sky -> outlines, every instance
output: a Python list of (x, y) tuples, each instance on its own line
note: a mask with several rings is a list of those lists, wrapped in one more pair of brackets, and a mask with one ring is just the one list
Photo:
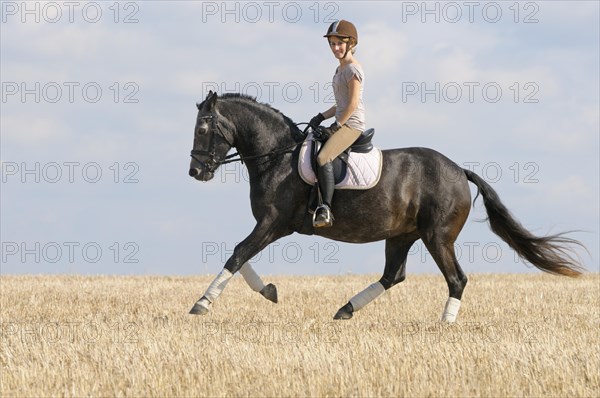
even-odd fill
[[(600, 9), (598, 1), (396, 2), (389, 1), (227, 2), (174, 1), (122, 2), (83, 2), (2, 1), (0, 5), (1, 143), (1, 274), (197, 275), (218, 273), (235, 246), (249, 234), (255, 223), (250, 210), (248, 176), (243, 164), (223, 165), (211, 182), (201, 183), (188, 176), (197, 102), (203, 101), (209, 90), (246, 93), (282, 111), (296, 122), (304, 122), (332, 105), (331, 79), (337, 64), (322, 36), (334, 19), (350, 19), (358, 28), (359, 42), (355, 56), (365, 69), (364, 96), (368, 126), (376, 129), (374, 144), (381, 149), (416, 146), (431, 147), (488, 180), (517, 219), (537, 235), (569, 231), (588, 248), (578, 251), (587, 270), (599, 272)], [(384, 265), (384, 243), (350, 244), (294, 234), (272, 244), (251, 261), (260, 275), (380, 274)], [(455, 247), (464, 272), (513, 273), (540, 272), (520, 260), (488, 227), (481, 199), (477, 201)], [(420, 241), (410, 251), (406, 273), (440, 273)]]

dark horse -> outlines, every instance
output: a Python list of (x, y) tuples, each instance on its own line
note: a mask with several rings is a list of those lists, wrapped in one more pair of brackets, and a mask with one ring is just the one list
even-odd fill
[[(309, 235), (314, 234), (338, 241), (361, 243), (385, 240), (385, 267), (381, 278), (354, 297), (336, 313), (335, 319), (346, 319), (388, 289), (404, 280), (409, 249), (420, 238), (442, 272), (449, 288), (449, 295), (441, 320), (454, 322), (467, 280), (455, 256), (454, 243), (468, 216), (472, 204), (468, 181), (476, 185), (483, 199), (491, 229), (524, 259), (545, 272), (570, 276), (580, 275), (582, 268), (569, 253), (578, 242), (561, 234), (540, 237), (532, 235), (513, 218), (492, 187), (476, 174), (459, 166), (438, 152), (424, 148), (408, 148), (383, 151), (382, 175), (377, 185), (369, 190), (337, 190), (332, 209), (336, 219), (334, 227), (313, 229), (308, 207), (312, 187), (301, 180), (297, 170), (298, 148), (305, 136), (297, 125), (279, 111), (248, 96), (237, 94), (226, 94), (219, 97), (212, 91), (198, 107), (189, 175), (200, 181), (209, 181), (219, 165), (236, 160), (244, 161), (249, 172), (251, 208), (256, 221), (253, 231), (237, 246), (222, 270), (189, 313), (204, 314), (219, 295), (232, 275), (239, 271), (251, 287), (273, 302), (277, 302), (277, 292), (272, 284), (265, 285), (249, 264), (249, 260), (274, 241), (295, 232)], [(239, 153), (238, 159), (226, 155), (233, 146)]]

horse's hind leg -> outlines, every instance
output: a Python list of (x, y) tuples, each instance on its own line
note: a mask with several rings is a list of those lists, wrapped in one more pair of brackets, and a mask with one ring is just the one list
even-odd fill
[(435, 238), (431, 239), (424, 238), (423, 241), (431, 255), (443, 274), (448, 285), (449, 291), (449, 296), (440, 320), (448, 322), (455, 322), (460, 306), (462, 295), (467, 282), (467, 277), (463, 272), (456, 258), (453, 244), (454, 240), (441, 241)]
[(356, 295), (334, 315), (334, 319), (348, 319), (352, 318), (354, 312), (359, 310), (377, 298), (386, 290), (398, 283), (402, 282), (405, 278), (406, 261), (409, 250), (416, 238), (397, 237), (386, 240), (386, 263), (384, 273), (380, 280), (374, 283)]

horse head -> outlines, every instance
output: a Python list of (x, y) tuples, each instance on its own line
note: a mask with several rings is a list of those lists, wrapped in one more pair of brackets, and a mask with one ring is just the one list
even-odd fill
[(227, 127), (231, 125), (224, 116), (219, 113), (217, 109), (217, 94), (210, 91), (203, 103), (197, 104), (198, 111), (194, 133), (194, 137), (193, 148), (191, 152), (192, 159), (190, 163), (189, 175), (199, 181), (208, 181), (213, 178), (215, 172), (222, 163), (225, 158), (227, 153), (233, 145), (232, 133)]

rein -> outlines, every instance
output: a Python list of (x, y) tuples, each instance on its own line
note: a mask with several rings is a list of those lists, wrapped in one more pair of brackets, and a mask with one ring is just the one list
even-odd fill
[[(201, 118), (211, 120), (211, 130), (207, 133), (211, 134), (210, 137), (209, 146), (208, 150), (191, 150), (191, 157), (201, 164), (208, 172), (213, 172), (220, 166), (224, 164), (234, 163), (239, 161), (243, 164), (245, 161), (250, 160), (273, 156), (285, 153), (291, 153), (297, 146), (302, 144), (303, 141), (297, 142), (289, 146), (266, 153), (257, 155), (243, 156), (238, 152), (226, 156), (222, 159), (217, 159), (215, 151), (215, 136), (219, 135), (224, 141), (228, 143), (230, 147), (234, 147), (233, 143), (225, 136), (217, 122), (217, 117), (213, 114)], [(302, 132), (302, 136), (306, 138), (306, 133), (308, 129), (308, 123), (297, 123), (296, 126), (307, 124), (306, 129)], [(198, 158), (198, 155), (207, 155), (209, 156), (208, 160), (204, 161)]]

